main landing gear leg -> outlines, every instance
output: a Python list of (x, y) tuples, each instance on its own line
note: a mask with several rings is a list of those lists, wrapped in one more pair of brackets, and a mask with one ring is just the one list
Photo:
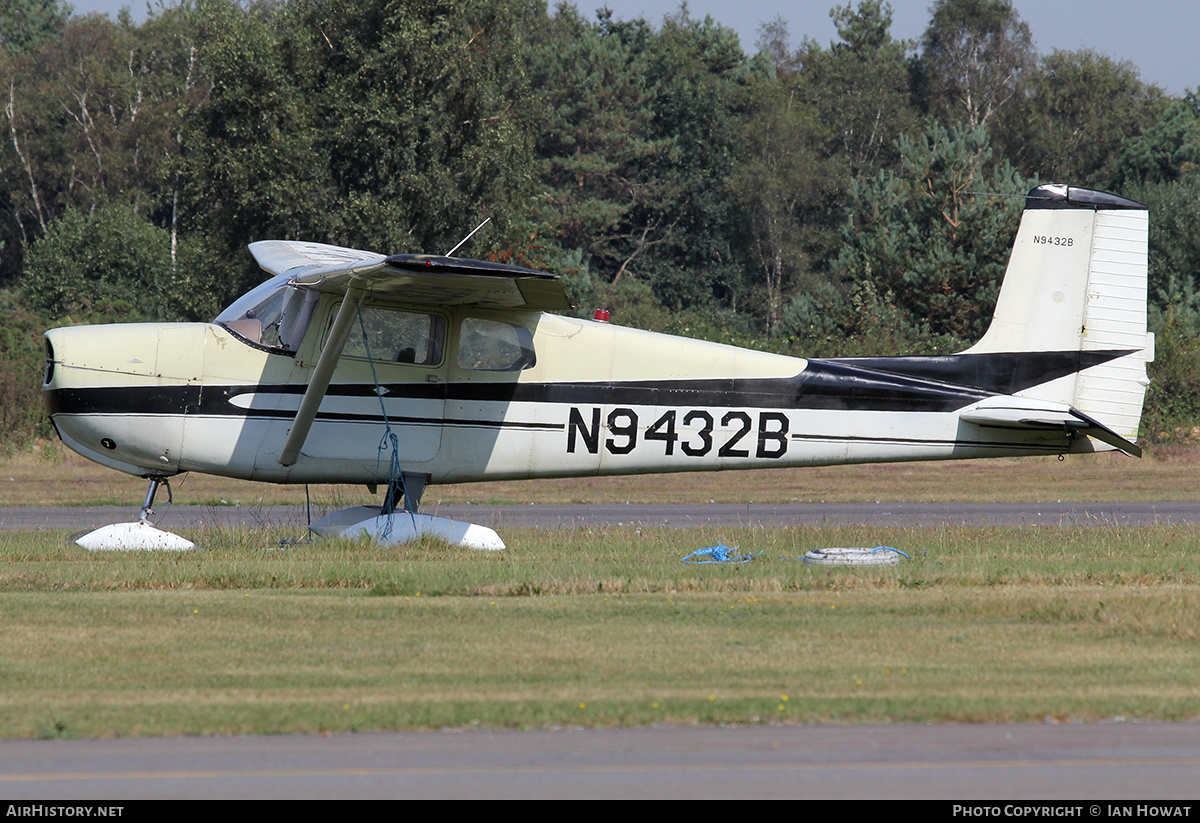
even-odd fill
[(403, 497), (405, 513), (417, 514), (420, 501), (430, 476), (423, 473), (410, 473), (404, 472), (402, 481), (389, 484), (381, 513), (383, 515), (391, 514), (397, 510), (401, 497)]

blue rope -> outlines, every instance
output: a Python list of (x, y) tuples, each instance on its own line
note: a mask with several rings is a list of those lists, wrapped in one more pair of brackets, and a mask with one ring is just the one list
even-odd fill
[(742, 564), (750, 561), (762, 552), (749, 555), (741, 555), (737, 547), (728, 547), (722, 543), (715, 546), (698, 550), (682, 558), (682, 562), (698, 564), (712, 564), (725, 563)]
[[(359, 303), (356, 308), (364, 346), (372, 373), (376, 394), (379, 401), (384, 422), (384, 433), (377, 448), (377, 461), (375, 475), (379, 477), (379, 469), (385, 449), (390, 451), (385, 503), (391, 501), (397, 481), (404, 496), (407, 509), (408, 497), (402, 470), (400, 469), (398, 439), (392, 431), (383, 400), (383, 394), (376, 370), (374, 358), (371, 352)], [(385, 542), (392, 534), (394, 507), (387, 513), (387, 523), (378, 538)], [(414, 514), (410, 509), (409, 513), (413, 524), (414, 535), (418, 533), (418, 529)]]

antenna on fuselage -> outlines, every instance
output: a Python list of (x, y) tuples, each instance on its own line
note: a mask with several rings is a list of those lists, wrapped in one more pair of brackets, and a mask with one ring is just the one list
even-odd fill
[(482, 222), (471, 232), (449, 251), (443, 256), (448, 257), (452, 257), (453, 253), (459, 249), (463, 245), (477, 232), (490, 221), (490, 216)]

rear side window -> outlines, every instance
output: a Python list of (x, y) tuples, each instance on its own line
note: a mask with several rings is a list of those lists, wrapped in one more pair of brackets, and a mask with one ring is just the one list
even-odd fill
[(517, 371), (530, 368), (537, 363), (531, 333), (526, 327), (517, 324), (481, 318), (467, 318), (462, 323), (457, 362), (461, 369), (484, 371)]

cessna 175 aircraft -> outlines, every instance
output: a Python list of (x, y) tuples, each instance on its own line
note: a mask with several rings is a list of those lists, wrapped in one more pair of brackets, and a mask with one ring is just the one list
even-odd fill
[[(811, 359), (787, 357), (548, 313), (572, 308), (557, 275), (456, 257), (380, 254), (311, 243), (265, 240), (249, 247), (269, 278), (208, 323), (136, 324), (59, 328), (48, 331), (44, 398), (57, 433), (70, 448), (103, 465), (151, 480), (140, 522), (96, 530), (91, 548), (165, 547), (172, 544), (146, 522), (160, 482), (188, 471), (277, 483), (389, 484), (383, 506), (350, 508), (311, 525), (319, 533), (363, 534), (394, 543), (427, 532), (474, 547), (504, 547), (493, 531), (418, 513), (426, 485), (492, 480), (1079, 453), (1114, 449), (1140, 457), (1136, 437), (1154, 342), (1146, 327), (1148, 213), (1144, 205), (1109, 193), (1048, 184), (1030, 191), (990, 327), (979, 343), (957, 355)], [(396, 436), (396, 464), (379, 455), (385, 431)]]

